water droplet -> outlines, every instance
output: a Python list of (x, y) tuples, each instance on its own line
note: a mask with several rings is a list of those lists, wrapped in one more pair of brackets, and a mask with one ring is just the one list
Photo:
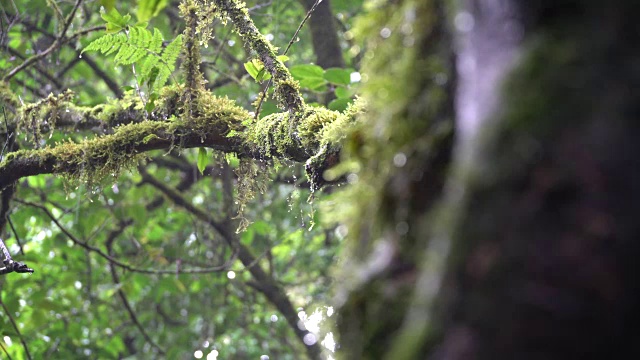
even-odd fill
[(81, 53), (78, 57), (78, 58), (82, 58), (82, 54)]
[(314, 345), (317, 341), (316, 337), (315, 335), (311, 333), (307, 333), (303, 338), (303, 342), (308, 346)]
[(406, 164), (407, 160), (407, 158), (405, 154), (401, 152), (399, 152), (394, 155), (393, 162), (396, 167), (402, 167)]

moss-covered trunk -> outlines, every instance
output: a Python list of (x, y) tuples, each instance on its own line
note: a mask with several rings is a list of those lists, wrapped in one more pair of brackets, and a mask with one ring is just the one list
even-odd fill
[[(371, 195), (354, 194), (360, 201), (350, 228), (355, 248), (343, 271), (346, 276), (337, 295), (340, 303), (341, 358), (438, 359), (536, 359), (613, 358), (625, 352), (638, 356), (636, 324), (639, 318), (640, 283), (634, 263), (640, 252), (640, 192), (637, 188), (640, 177), (640, 100), (639, 45), (636, 36), (640, 31), (636, 18), (640, 5), (632, 1), (470, 1), (448, 12), (451, 25), (447, 28), (441, 2), (402, 0), (371, 14), (379, 22), (367, 70), (378, 75), (365, 90), (372, 106), (370, 123), (353, 136), (351, 156), (364, 164), (359, 174), (360, 187)], [(452, 41), (444, 29), (455, 28), (457, 67), (451, 72), (446, 60)], [(453, 153), (449, 152), (446, 120), (455, 118), (456, 132)], [(414, 19), (413, 34), (399, 23), (409, 15)], [(402, 86), (403, 92), (396, 93), (393, 86)], [(381, 14), (394, 14), (391, 20)]]

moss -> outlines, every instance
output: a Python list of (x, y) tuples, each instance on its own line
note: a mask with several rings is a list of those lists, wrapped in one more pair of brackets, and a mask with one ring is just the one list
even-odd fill
[[(394, 343), (405, 315), (406, 305), (417, 286), (412, 279), (398, 281), (397, 266), (411, 273), (420, 267), (428, 238), (414, 225), (422, 222), (418, 218), (434, 201), (429, 197), (437, 193), (447, 161), (431, 162), (431, 158), (441, 154), (445, 159), (450, 149), (450, 141), (440, 141), (442, 124), (451, 121), (452, 111), (450, 99), (451, 83), (442, 79), (452, 79), (451, 48), (443, 23), (442, 2), (428, 0), (401, 0), (396, 2), (382, 1), (368, 1), (368, 12), (354, 27), (353, 33), (369, 40), (364, 44), (362, 96), (368, 104), (365, 116), (348, 133), (340, 134), (341, 125), (325, 130), (325, 139), (345, 138), (341, 163), (348, 164), (348, 180), (358, 186), (350, 186), (340, 193), (340, 199), (327, 210), (333, 216), (339, 214), (341, 223), (348, 228), (349, 239), (344, 250), (340, 274), (342, 279), (338, 292), (345, 304), (338, 310), (344, 315), (340, 320), (341, 343), (349, 344), (342, 356), (346, 358), (396, 358)], [(372, 264), (380, 264), (382, 248), (384, 255), (383, 264), (372, 269)], [(362, 109), (352, 108), (351, 112), (359, 113)], [(387, 35), (380, 36), (382, 28)]]
[(267, 158), (274, 156), (282, 156), (286, 153), (286, 149), (294, 144), (289, 134), (289, 119), (291, 115), (286, 113), (275, 113), (262, 118), (246, 129), (243, 136), (245, 142), (256, 149)]
[(359, 98), (348, 106), (346, 110), (339, 115), (334, 121), (323, 124), (320, 143), (323, 145), (336, 144), (342, 144), (350, 132), (349, 130), (354, 128), (356, 121), (364, 116), (367, 105), (365, 99)]
[[(91, 185), (108, 178), (115, 178), (121, 171), (135, 164), (143, 151), (153, 149), (148, 144), (159, 141), (170, 142), (197, 134), (203, 142), (210, 137), (221, 137), (231, 130), (241, 131), (244, 127), (243, 121), (250, 118), (249, 113), (227, 98), (219, 98), (206, 91), (198, 91), (194, 104), (198, 111), (199, 116), (188, 119), (178, 119), (168, 111), (183, 111), (176, 99), (180, 97), (181, 87), (175, 86), (163, 90), (156, 113), (160, 120), (144, 120), (141, 102), (137, 96), (129, 94), (122, 99), (104, 105), (93, 107), (79, 107), (65, 102), (64, 106), (83, 121), (93, 121), (92, 116), (110, 125), (116, 125), (134, 119), (133, 123), (116, 126), (113, 134), (101, 136), (78, 143), (66, 141), (42, 149), (17, 151), (7, 154), (4, 161), (0, 166), (0, 171), (17, 158), (35, 158), (53, 164), (52, 172), (62, 174), (71, 182), (84, 182)], [(28, 108), (37, 109), (44, 107), (51, 111), (49, 103)], [(174, 146), (181, 146), (178, 141)]]
[(311, 107), (307, 107), (297, 126), (297, 135), (305, 148), (317, 148), (322, 140), (325, 127), (337, 121), (341, 116), (341, 113), (323, 108)]
[(275, 93), (276, 100), (281, 108), (295, 114), (301, 112), (305, 107), (304, 101), (299, 91), (299, 85), (291, 76), (287, 68), (277, 57), (277, 50), (258, 30), (249, 16), (244, 2), (233, 0), (223, 0), (215, 2), (218, 4), (218, 14), (223, 20), (230, 19), (235, 26), (235, 30), (241, 37), (248, 50), (254, 52), (264, 65), (273, 77), (276, 88)]
[(34, 103), (26, 104), (20, 108), (20, 117), (17, 123), (17, 129), (22, 130), (32, 135), (33, 143), (36, 148), (40, 147), (40, 142), (42, 138), (41, 130), (44, 128), (48, 129), (49, 133), (53, 132), (60, 113), (66, 105), (72, 98), (74, 94), (70, 89), (57, 95), (51, 94), (46, 98)]
[(5, 81), (0, 81), (0, 104), (7, 105), (15, 109), (19, 107), (20, 103), (18, 98), (11, 90), (8, 83), (4, 82)]

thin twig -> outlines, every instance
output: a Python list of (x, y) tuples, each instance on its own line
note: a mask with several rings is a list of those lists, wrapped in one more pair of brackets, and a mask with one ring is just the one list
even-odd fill
[(19, 247), (20, 252), (23, 256), (25, 255), (24, 252), (22, 244), (19, 236), (10, 218), (11, 217), (7, 215), (7, 220), (13, 233), (17, 243)]
[(100, 249), (90, 245), (78, 239), (65, 228), (51, 213), (47, 208), (41, 205), (17, 199), (15, 201), (25, 205), (37, 208), (43, 211), (54, 223), (73, 243), (87, 250), (97, 253), (97, 254), (115, 265), (132, 272), (148, 274), (167, 275), (175, 275), (176, 273), (193, 274), (209, 273), (227, 271), (231, 266), (235, 259), (231, 259), (224, 264), (217, 266), (206, 268), (185, 269), (171, 270), (149, 269), (142, 269), (134, 267), (128, 264), (124, 263), (109, 255)]
[(18, 73), (23, 70), (29, 66), (33, 63), (43, 58), (58, 48), (62, 44), (62, 40), (64, 37), (74, 17), (77, 10), (81, 4), (83, 0), (77, 0), (73, 8), (68, 16), (66, 20), (62, 31), (56, 39), (51, 46), (42, 52), (31, 57), (26, 60), (20, 65), (15, 68), (11, 71), (5, 76), (4, 75), (3, 81), (8, 81)]
[(219, 11), (232, 22), (247, 47), (256, 52), (258, 57), (275, 80), (277, 85), (276, 90), (278, 97), (281, 101), (283, 106), (292, 114), (302, 111), (304, 107), (304, 101), (297, 87), (292, 83), (293, 79), (288, 70), (277, 56), (276, 51), (272, 44), (263, 37), (253, 21), (246, 14), (246, 9), (245, 5), (236, 1), (226, 0), (215, 0), (214, 3)]
[(1, 341), (0, 343), (0, 347), (3, 351), (7, 357), (8, 360), (12, 360), (12, 358), (2, 343)]
[[(117, 293), (130, 318), (148, 343), (157, 350), (162, 356), (165, 352), (150, 336), (140, 322), (126, 295), (122, 289), (118, 287)], [(124, 231), (124, 226), (121, 226), (110, 233), (106, 242), (107, 251), (109, 252), (109, 255), (113, 255), (113, 251), (112, 247), (114, 239)], [(114, 264), (110, 262), (109, 266), (112, 278), (115, 285), (117, 286), (121, 284), (115, 268)]]
[(3, 309), (6, 314), (9, 318), (12, 325), (21, 342), (26, 354), (27, 358), (27, 359), (31, 360), (32, 358), (27, 345), (14, 319), (6, 305), (2, 301), (0, 297), (0, 305)]

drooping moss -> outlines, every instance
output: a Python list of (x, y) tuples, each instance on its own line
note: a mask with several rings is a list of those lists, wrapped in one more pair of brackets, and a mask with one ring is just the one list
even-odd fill
[[(239, 131), (244, 127), (243, 121), (250, 118), (249, 113), (227, 98), (219, 98), (206, 91), (199, 91), (194, 104), (200, 115), (196, 118), (184, 119), (177, 117), (183, 109), (175, 102), (175, 98), (179, 97), (180, 87), (171, 87), (162, 91), (155, 114), (159, 119), (155, 120), (136, 119), (144, 117), (144, 110), (138, 97), (132, 96), (113, 101), (109, 104), (92, 108), (78, 107), (64, 102), (64, 114), (78, 123), (89, 121), (88, 117), (96, 117), (100, 120), (90, 120), (106, 124), (116, 124), (126, 122), (126, 124), (113, 127), (113, 134), (100, 136), (77, 143), (68, 140), (42, 149), (20, 151), (8, 154), (4, 162), (0, 164), (0, 171), (6, 171), (10, 163), (19, 159), (39, 159), (40, 163), (54, 164), (49, 170), (43, 171), (63, 174), (68, 180), (95, 184), (106, 178), (114, 178), (124, 169), (136, 163), (142, 152), (156, 148), (179, 147), (183, 141), (189, 141), (189, 147), (197, 146), (198, 142), (212, 146), (234, 147), (237, 151), (243, 148), (241, 143), (226, 140), (224, 135), (231, 130)], [(169, 111), (175, 112), (169, 115)]]
[(70, 89), (57, 95), (51, 94), (46, 98), (31, 104), (25, 104), (20, 110), (20, 116), (17, 125), (18, 130), (23, 130), (32, 136), (33, 143), (36, 148), (40, 147), (40, 142), (42, 137), (41, 131), (44, 126), (51, 132), (54, 130), (56, 122), (58, 119), (63, 105), (71, 100), (74, 94)]
[(20, 103), (18, 98), (11, 90), (8, 84), (4, 81), (0, 81), (0, 105), (6, 105), (10, 106), (15, 109), (19, 107)]

